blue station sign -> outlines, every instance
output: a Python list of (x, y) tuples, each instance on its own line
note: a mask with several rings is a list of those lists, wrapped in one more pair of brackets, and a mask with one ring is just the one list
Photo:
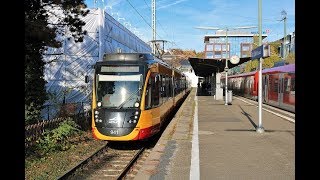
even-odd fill
[(256, 59), (269, 57), (270, 55), (270, 45), (265, 45), (267, 44), (263, 45), (262, 45), (251, 51), (251, 59)]

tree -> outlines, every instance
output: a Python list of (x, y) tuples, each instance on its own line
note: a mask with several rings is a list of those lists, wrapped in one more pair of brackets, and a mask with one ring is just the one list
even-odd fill
[[(40, 118), (40, 114), (44, 103), (48, 97), (45, 89), (44, 68), (45, 63), (42, 56), (48, 47), (52, 47), (56, 48), (61, 47), (62, 43), (56, 39), (57, 34), (64, 35), (63, 27), (68, 27), (76, 43), (77, 42), (83, 42), (83, 35), (87, 33), (81, 29), (86, 24), (80, 18), (80, 16), (86, 16), (90, 10), (85, 10), (86, 6), (82, 0), (71, 0), (67, 1), (63, 0), (25, 0), (25, 6), (24, 10), (25, 14), (25, 82), (25, 120), (26, 124), (36, 123)], [(53, 23), (49, 21), (50, 17), (56, 17), (57, 21)], [(58, 14), (59, 10), (64, 14), (62, 16)]]
[(286, 62), (290, 64), (295, 64), (295, 53), (294, 52), (290, 52), (287, 56), (286, 58)]
[(256, 70), (257, 70), (259, 63), (260, 62), (256, 59), (254, 60), (249, 61), (247, 64), (246, 64), (244, 72), (250, 72)]
[(269, 43), (270, 47), (270, 57), (264, 59), (263, 64), (262, 63), (263, 68), (270, 68), (274, 66), (274, 63), (279, 61), (282, 59), (279, 56), (278, 50), (277, 50), (280, 45), (280, 41), (277, 41)]
[(201, 52), (197, 52), (196, 55), (197, 58), (204, 58), (205, 56), (204, 52), (203, 51)]
[[(250, 72), (256, 70), (258, 68), (259, 62), (258, 60), (250, 60), (250, 61), (246, 63), (244, 68), (244, 72)], [(256, 49), (259, 45), (259, 37), (258, 35), (254, 35), (253, 38), (252, 49)]]
[(253, 38), (253, 44), (252, 48), (254, 49), (258, 47), (259, 45), (259, 36), (258, 35), (254, 35)]
[(195, 57), (196, 55), (196, 51), (194, 50), (190, 50), (174, 49), (169, 49), (169, 50), (172, 54), (172, 55), (176, 56), (173, 59), (169, 60), (169, 62), (168, 63), (175, 67), (179, 67), (180, 65), (180, 61), (185, 60), (186, 60), (190, 57)]
[[(262, 66), (264, 68), (270, 68), (274, 66), (274, 63), (279, 61), (282, 59), (280, 59), (278, 50), (277, 50), (281, 43), (280, 41), (276, 41), (269, 43), (270, 47), (270, 57), (266, 58), (264, 58)], [(252, 60), (254, 61), (250, 61), (246, 64), (244, 72), (250, 72), (255, 70), (258, 69), (259, 63), (259, 61), (257, 60)], [(253, 39), (253, 49), (257, 48), (258, 46), (258, 42), (259, 38), (258, 36), (254, 36)]]

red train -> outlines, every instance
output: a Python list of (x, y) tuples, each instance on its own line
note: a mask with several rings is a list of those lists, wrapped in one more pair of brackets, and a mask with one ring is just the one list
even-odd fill
[[(263, 103), (271, 105), (291, 112), (295, 112), (295, 64), (290, 64), (282, 66), (270, 68), (262, 70), (262, 99)], [(232, 90), (234, 94), (246, 97), (254, 100), (258, 100), (258, 71), (254, 71), (252, 72), (246, 73), (228, 76), (228, 90)], [(224, 88), (224, 76), (221, 81)]]

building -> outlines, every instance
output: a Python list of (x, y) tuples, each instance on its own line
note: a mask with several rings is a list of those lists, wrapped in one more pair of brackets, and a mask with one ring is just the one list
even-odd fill
[[(227, 39), (226, 36), (226, 31), (221, 30), (216, 32), (214, 35), (205, 35), (204, 37), (205, 49), (204, 47), (205, 56), (204, 58), (221, 59), (225, 58), (229, 58), (234, 55), (236, 55), (241, 58), (251, 57), (251, 53), (253, 46), (254, 39), (253, 38), (254, 36), (258, 36), (257, 32), (251, 32), (240, 30), (228, 31), (227, 34)], [(267, 36), (266, 32), (262, 32), (262, 39), (266, 38)], [(227, 44), (227, 49), (226, 46), (226, 40), (228, 41)]]
[(189, 61), (187, 60), (181, 60), (180, 62), (180, 66), (178, 67), (177, 68), (184, 73), (187, 77), (188, 81), (192, 87), (197, 87), (198, 79), (198, 78), (195, 74), (193, 69)]
[[(223, 89), (224, 87), (220, 81), (221, 77), (225, 72), (229, 73), (232, 68), (240, 69), (242, 64), (248, 62), (251, 58), (251, 52), (253, 48), (254, 38), (256, 36), (258, 40), (258, 32), (250, 32), (238, 29), (240, 30), (225, 31), (221, 30), (216, 31), (216, 33), (212, 35), (204, 35), (204, 42), (205, 45), (204, 50), (204, 58), (192, 57), (188, 59), (191, 65), (194, 70), (196, 76), (198, 76), (200, 81), (210, 85), (209, 87), (208, 94), (212, 96), (217, 100), (223, 100), (223, 93), (225, 93), (227, 98), (227, 88)], [(235, 55), (239, 57), (239, 61), (236, 65), (232, 63), (228, 60)], [(266, 38), (267, 36), (266, 32), (262, 32), (262, 39)]]
[[(72, 38), (69, 40), (65, 40), (61, 48), (48, 47), (43, 58), (44, 62), (50, 62), (45, 65), (44, 74), (44, 78), (47, 82), (46, 87), (46, 91), (52, 95), (44, 104), (45, 108), (41, 112), (43, 119), (51, 119), (57, 115), (62, 104), (66, 103), (78, 104), (77, 112), (80, 112), (80, 107), (86, 111), (90, 110), (91, 106), (92, 86), (94, 75), (92, 66), (97, 62), (102, 60), (104, 54), (111, 53), (116, 53), (119, 48), (123, 52), (146, 52), (151, 53), (151, 46), (145, 42), (106, 12), (102, 9), (92, 8), (87, 16), (80, 18), (87, 24), (82, 28), (88, 32), (84, 37), (83, 42), (76, 43)], [(57, 16), (49, 17), (49, 22), (54, 23), (59, 14), (57, 10)], [(58, 41), (65, 37), (57, 35)], [(70, 30), (66, 30), (66, 34), (70, 34)], [(64, 18), (64, 13), (59, 15)], [(88, 83), (84, 80), (89, 78)]]
[[(295, 53), (295, 31), (291, 33), (289, 33), (286, 37), (286, 41), (285, 45), (286, 49), (286, 54), (287, 56), (290, 52)], [(281, 58), (283, 58), (284, 54), (283, 50), (284, 38), (282, 38), (278, 40), (282, 43), (281, 44), (278, 49), (278, 51), (280, 55)]]
[(185, 72), (192, 72), (193, 70), (191, 65), (189, 61), (187, 60), (182, 60), (180, 61), (180, 65), (181, 66), (177, 67), (180, 71)]

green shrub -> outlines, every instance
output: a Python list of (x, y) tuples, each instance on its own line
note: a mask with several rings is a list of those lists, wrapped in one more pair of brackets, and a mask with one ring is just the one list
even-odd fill
[(41, 106), (34, 105), (36, 104), (32, 102), (31, 101), (30, 105), (26, 105), (25, 103), (25, 125), (34, 124), (38, 122), (40, 119), (41, 121)]
[(70, 118), (66, 118), (68, 119), (60, 123), (58, 127), (49, 131), (47, 130), (44, 132), (43, 137), (38, 140), (37, 143), (37, 149), (42, 152), (41, 154), (47, 153), (49, 152), (65, 150), (69, 149), (71, 147), (71, 143), (68, 140), (68, 138), (79, 133), (80, 131), (79, 126)]

